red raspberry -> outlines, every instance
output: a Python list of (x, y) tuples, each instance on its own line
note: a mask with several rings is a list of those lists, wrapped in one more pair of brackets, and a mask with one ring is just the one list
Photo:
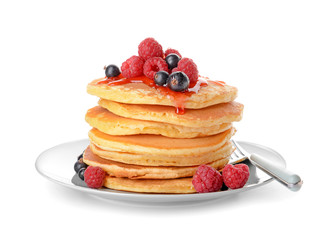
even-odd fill
[(227, 187), (231, 189), (235, 189), (242, 188), (246, 183), (249, 177), (249, 167), (245, 164), (240, 164), (234, 165), (228, 164), (223, 168), (222, 173), (222, 177), (224, 182)]
[(177, 54), (181, 59), (182, 57), (183, 56), (179, 53), (180, 52), (174, 49), (169, 48), (165, 51), (164, 55), (165, 57), (172, 53)]
[(163, 57), (163, 50), (161, 45), (153, 38), (147, 38), (141, 42), (138, 47), (138, 52), (139, 56), (143, 58), (145, 61), (153, 57)]
[(136, 56), (132, 56), (124, 62), (123, 62), (121, 67), (122, 75), (127, 78), (137, 77), (143, 75), (143, 70), (144, 60), (140, 57)]
[(217, 170), (210, 166), (206, 165), (200, 165), (197, 170), (194, 176), (193, 177), (192, 183), (196, 191), (200, 193), (213, 192), (219, 191), (221, 188), (223, 184), (222, 176), (221, 175)]
[(85, 169), (84, 178), (85, 182), (89, 188), (100, 188), (103, 186), (106, 174), (106, 172), (101, 168), (100, 167), (88, 166), (86, 170)]
[(198, 79), (198, 71), (197, 66), (193, 61), (192, 59), (188, 58), (183, 58), (178, 62), (178, 66), (172, 70), (172, 72), (181, 71), (185, 73), (189, 78), (190, 82), (190, 87), (193, 87), (196, 83)]
[(168, 66), (167, 64), (162, 58), (158, 57), (154, 57), (149, 59), (144, 63), (143, 70), (144, 75), (153, 80), (155, 75), (158, 71), (164, 71), (168, 72)]

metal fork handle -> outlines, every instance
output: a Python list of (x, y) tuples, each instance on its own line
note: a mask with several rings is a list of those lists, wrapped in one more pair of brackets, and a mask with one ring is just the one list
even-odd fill
[(275, 165), (269, 161), (257, 154), (251, 154), (249, 158), (250, 159), (252, 163), (265, 172), (270, 175), (289, 189), (293, 191), (297, 191), (300, 189), (303, 182), (300, 177), (296, 174), (291, 172), (285, 168), (280, 167)]

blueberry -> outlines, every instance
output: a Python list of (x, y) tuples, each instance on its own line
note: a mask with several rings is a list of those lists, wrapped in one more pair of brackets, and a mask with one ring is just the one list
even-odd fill
[(224, 182), (221, 188), (221, 192), (222, 191), (228, 190), (228, 188), (225, 184)]
[(87, 164), (83, 163), (85, 162), (77, 161), (74, 165), (74, 169), (76, 173), (79, 173), (80, 169), (85, 168), (86, 169), (87, 168)]
[(171, 69), (175, 68), (176, 67), (177, 67), (179, 60), (180, 62), (180, 57), (176, 54), (172, 53), (168, 55), (165, 59), (166, 63), (168, 64), (168, 68)]
[(170, 75), (167, 81), (167, 86), (172, 90), (178, 92), (185, 91), (189, 86), (189, 82), (190, 82), (188, 77), (185, 73), (178, 71), (179, 72), (175, 72)]
[(77, 158), (78, 161), (82, 159), (83, 158), (83, 154), (84, 153), (80, 154)]
[(156, 85), (161, 86), (165, 85), (167, 82), (168, 76), (169, 78), (169, 73), (168, 73), (165, 71), (158, 71), (154, 76), (154, 80), (156, 84)]
[(119, 75), (120, 75), (120, 71), (119, 69), (116, 65), (110, 64), (112, 65), (108, 65), (106, 68), (106, 66), (104, 67), (105, 71), (106, 77), (115, 77)]
[(79, 178), (84, 181), (84, 175), (86, 168), (81, 168), (78, 173)]

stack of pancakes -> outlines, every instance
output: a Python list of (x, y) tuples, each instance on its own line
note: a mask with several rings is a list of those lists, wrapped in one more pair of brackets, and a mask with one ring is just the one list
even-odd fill
[(100, 167), (106, 171), (108, 175), (103, 186), (111, 189), (136, 192), (161, 193), (195, 193), (192, 183), (192, 177), (199, 165), (206, 164), (220, 170), (228, 163), (228, 159), (233, 150), (230, 139), (236, 131), (231, 123), (242, 119), (243, 105), (234, 101), (237, 96), (237, 89), (234, 87), (209, 81), (207, 86), (201, 87), (199, 91), (186, 98), (183, 103), (186, 109), (185, 114), (179, 115), (175, 113), (176, 100), (154, 88), (150, 87), (143, 83), (128, 83), (123, 85), (113, 86), (97, 83), (103, 79), (97, 79), (90, 83), (87, 88), (88, 93), (100, 97), (99, 106), (89, 109), (86, 115), (86, 121), (93, 127), (89, 132), (90, 144), (85, 151), (83, 160), (86, 164)]

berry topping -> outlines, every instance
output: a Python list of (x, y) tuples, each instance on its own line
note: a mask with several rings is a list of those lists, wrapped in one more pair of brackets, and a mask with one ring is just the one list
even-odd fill
[(169, 77), (167, 81), (167, 86), (172, 90), (178, 92), (185, 91), (189, 86), (190, 81), (189, 80), (188, 76), (185, 73), (181, 72), (173, 72)]
[(84, 176), (86, 169), (87, 168), (83, 168), (79, 170), (78, 175), (80, 179), (84, 181)]
[(100, 188), (103, 186), (106, 174), (106, 173), (103, 169), (99, 167), (89, 166), (86, 170), (84, 174), (85, 183), (86, 183), (88, 187), (93, 188)]
[(181, 59), (182, 57), (183, 56), (179, 53), (180, 52), (174, 49), (168, 48), (165, 52), (165, 54), (164, 52), (165, 57), (172, 53), (177, 54)]
[(137, 77), (143, 75), (143, 70), (144, 60), (140, 57), (136, 56), (132, 56), (124, 62), (123, 62), (121, 67), (122, 75), (127, 78)]
[(166, 56), (165, 60), (168, 65), (168, 67), (170, 70), (177, 67), (179, 60), (180, 62), (180, 57), (176, 54), (172, 53), (170, 54), (167, 56)]
[(194, 176), (193, 177), (192, 183), (196, 191), (200, 193), (213, 192), (219, 191), (221, 189), (223, 182), (221, 174), (215, 169), (213, 167), (206, 165), (200, 165), (197, 170)]
[(185, 73), (188, 77), (190, 81), (190, 85), (193, 86), (195, 85), (198, 79), (198, 71), (197, 66), (193, 61), (192, 59), (187, 58), (183, 58), (178, 62), (178, 66), (172, 70), (172, 72), (181, 71)]
[(227, 187), (231, 189), (235, 189), (242, 188), (246, 183), (249, 177), (249, 167), (245, 164), (238, 164), (234, 165), (228, 164), (223, 168), (222, 173), (222, 177), (224, 182)]
[(158, 71), (168, 71), (168, 66), (167, 64), (162, 58), (158, 57), (154, 57), (149, 59), (144, 63), (143, 70), (143, 72), (145, 76), (153, 80), (155, 75)]
[(76, 173), (80, 173), (78, 172), (82, 169), (86, 169), (87, 168), (87, 164), (85, 164), (85, 163), (81, 161), (77, 161), (74, 165), (74, 169)]
[(165, 71), (161, 71), (157, 72), (154, 76), (154, 80), (156, 84), (156, 85), (160, 86), (164, 86), (167, 82), (168, 76), (169, 78), (169, 73)]
[(107, 77), (115, 77), (119, 75), (120, 75), (120, 71), (118, 67), (115, 65), (112, 64), (104, 67), (105, 71), (106, 78)]
[(138, 52), (139, 56), (143, 58), (145, 61), (153, 57), (159, 57), (163, 58), (163, 53), (162, 46), (153, 38), (146, 38), (139, 44), (138, 48)]

